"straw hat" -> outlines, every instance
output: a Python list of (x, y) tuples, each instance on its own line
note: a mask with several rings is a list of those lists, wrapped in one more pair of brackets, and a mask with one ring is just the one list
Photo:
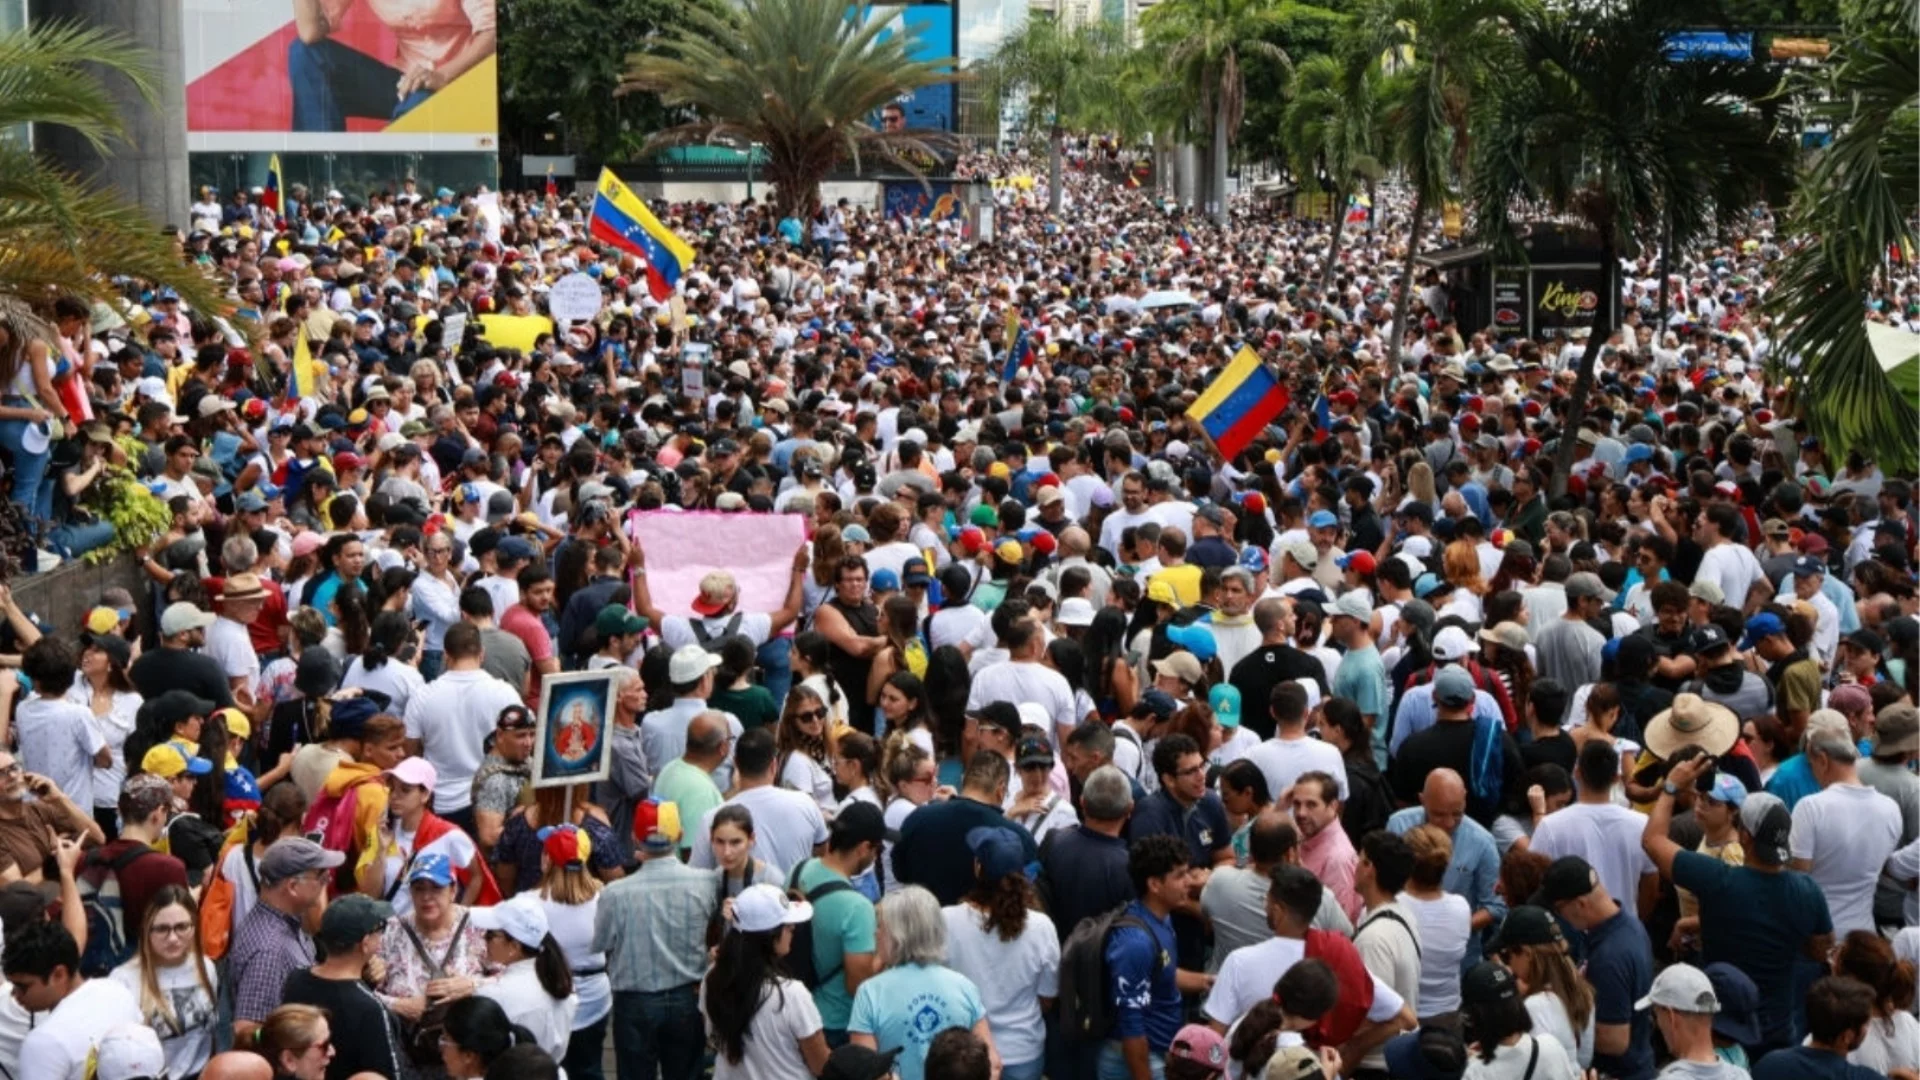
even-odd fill
[(1661, 759), (1669, 759), (1683, 747), (1697, 745), (1714, 757), (1728, 752), (1739, 737), (1740, 720), (1730, 708), (1707, 701), (1695, 694), (1681, 693), (1675, 697), (1671, 707), (1653, 717), (1644, 731), (1646, 746)]

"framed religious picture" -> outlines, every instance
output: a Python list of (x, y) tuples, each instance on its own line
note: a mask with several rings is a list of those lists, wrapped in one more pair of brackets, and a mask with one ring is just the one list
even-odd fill
[(554, 674), (544, 678), (537, 720), (533, 773), (533, 787), (559, 786), (598, 781), (608, 778), (611, 763), (609, 737), (614, 714), (614, 695), (611, 670)]

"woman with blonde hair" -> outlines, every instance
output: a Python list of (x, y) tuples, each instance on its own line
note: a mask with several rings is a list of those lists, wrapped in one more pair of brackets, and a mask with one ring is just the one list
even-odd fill
[(213, 962), (204, 956), (199, 935), (199, 911), (191, 891), (180, 885), (166, 885), (156, 892), (148, 904), (134, 955), (112, 971), (110, 978), (126, 987), (138, 1003), (144, 1022), (160, 1036), (169, 1076), (193, 1077), (204, 1068), (212, 1053), (217, 1012), (218, 976)]
[(827, 740), (829, 712), (826, 702), (809, 686), (802, 684), (791, 688), (776, 730), (778, 761), (775, 783), (810, 796), (827, 815), (837, 810), (839, 804), (834, 794), (834, 774)]
[[(906, 730), (897, 730), (888, 736), (883, 746), (880, 770), (888, 793), (882, 810), (888, 831), (897, 833), (912, 812), (934, 799), (939, 785), (937, 767), (932, 753), (914, 741)], [(893, 841), (885, 841), (876, 869), (883, 893), (897, 890), (900, 886), (892, 871), (891, 860)]]
[(270, 1063), (275, 1080), (326, 1080), (329, 1064), (334, 1056), (333, 1036), (325, 1010), (309, 1005), (288, 1004), (280, 1006), (271, 1012), (255, 1033), (253, 1049)]
[(1536, 1031), (1553, 1035), (1570, 1056), (1576, 1057), (1582, 1071), (1590, 1067), (1594, 1050), (1594, 995), (1592, 986), (1580, 974), (1569, 955), (1565, 939), (1552, 915), (1543, 908), (1524, 905), (1512, 908), (1489, 950), (1513, 973)]
[(1406, 472), (1406, 496), (1401, 503), (1401, 508), (1412, 502), (1422, 502), (1431, 509), (1437, 509), (1439, 502), (1433, 469), (1428, 462), (1421, 460), (1412, 465)]
[(1421, 942), (1418, 1014), (1422, 1023), (1437, 1018), (1449, 1020), (1461, 1007), (1460, 970), (1472, 932), (1470, 907), (1464, 897), (1444, 891), (1442, 883), (1452, 856), (1451, 836), (1435, 825), (1422, 825), (1409, 831), (1405, 837), (1415, 859), (1398, 900), (1413, 913)]

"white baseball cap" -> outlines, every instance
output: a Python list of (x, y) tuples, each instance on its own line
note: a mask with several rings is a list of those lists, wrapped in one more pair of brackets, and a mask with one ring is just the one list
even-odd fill
[(483, 931), (498, 931), (503, 932), (530, 950), (538, 950), (550, 931), (548, 918), (535, 893), (526, 892), (490, 907), (477, 907), (470, 910), (469, 919), (474, 927)]
[(1444, 663), (1451, 663), (1465, 659), (1473, 652), (1475, 647), (1472, 640), (1464, 630), (1456, 626), (1449, 626), (1439, 631), (1433, 641), (1431, 650), (1434, 660)]
[(1082, 597), (1073, 597), (1061, 601), (1056, 619), (1061, 626), (1082, 627), (1090, 626), (1094, 620), (1096, 613), (1091, 601)]
[(142, 1077), (159, 1077), (167, 1071), (165, 1053), (157, 1035), (151, 1028), (137, 1024), (123, 1024), (108, 1031), (97, 1044), (94, 1076), (99, 1080), (131, 1080)]
[(669, 680), (676, 685), (689, 684), (700, 680), (702, 676), (720, 664), (722, 659), (717, 655), (708, 652), (697, 644), (689, 644), (678, 649), (672, 654), (669, 664)]
[(773, 931), (784, 925), (792, 925), (808, 921), (813, 915), (812, 905), (804, 901), (791, 900), (777, 885), (760, 884), (747, 887), (734, 899), (733, 920), (735, 927), (743, 932), (758, 933)]
[(1652, 983), (1648, 994), (1635, 1003), (1635, 1010), (1643, 1010), (1658, 1005), (1689, 1013), (1713, 1014), (1719, 1012), (1719, 1003), (1710, 978), (1701, 970), (1685, 963), (1676, 963), (1662, 970)]

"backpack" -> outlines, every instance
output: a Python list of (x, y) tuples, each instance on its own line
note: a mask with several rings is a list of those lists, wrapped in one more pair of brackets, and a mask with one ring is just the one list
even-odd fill
[(1327, 964), (1337, 979), (1338, 993), (1334, 1006), (1321, 1016), (1305, 1033), (1309, 1045), (1316, 1047), (1340, 1047), (1349, 1041), (1363, 1024), (1373, 1003), (1374, 993), (1372, 978), (1353, 943), (1345, 935), (1310, 928), (1305, 937), (1304, 956)]
[[(332, 795), (322, 792), (311, 804), (302, 822), (302, 834), (330, 851), (336, 851), (349, 856), (354, 854), (354, 829), (357, 807), (357, 794), (364, 780), (352, 785), (339, 795)], [(332, 894), (357, 891), (353, 876), (354, 860), (349, 857), (336, 872)]]
[(1139, 769), (1148, 766), (1147, 757), (1143, 742), (1139, 734), (1126, 724), (1115, 722), (1109, 726), (1116, 739), (1124, 739), (1133, 744), (1139, 754), (1140, 760), (1140, 766), (1136, 768), (1132, 774), (1127, 774), (1130, 780), (1139, 781)]
[[(1115, 1022), (1115, 1008), (1109, 989), (1105, 952), (1109, 937), (1118, 927), (1129, 926), (1139, 928), (1152, 937), (1151, 928), (1137, 916), (1128, 913), (1123, 905), (1106, 913), (1083, 918), (1063, 944), (1060, 957), (1058, 999), (1064, 1037), (1074, 1043), (1099, 1042), (1107, 1037)], [(1156, 949), (1151, 978), (1156, 982), (1168, 959), (1164, 950)]]
[(744, 618), (744, 613), (736, 611), (723, 627), (719, 634), (713, 634), (706, 628), (705, 620), (698, 618), (688, 618), (689, 629), (698, 643), (709, 652), (715, 651), (711, 646), (715, 642), (737, 635)]
[(80, 963), (80, 973), (89, 978), (105, 977), (134, 954), (134, 946), (128, 938), (118, 873), (138, 859), (156, 851), (145, 844), (135, 844), (110, 860), (100, 858), (97, 850), (86, 855), (76, 875), (76, 884), (86, 918), (87, 931), (86, 944)]
[[(843, 962), (838, 960), (823, 970), (816, 965), (813, 943), (813, 921), (792, 924), (792, 939), (785, 962), (788, 973), (811, 991), (816, 990), (842, 970)], [(821, 884), (809, 891), (802, 891), (800, 884), (802, 873), (809, 860), (803, 860), (788, 876), (787, 891), (793, 899), (816, 905), (823, 897), (842, 891), (854, 891), (853, 886), (844, 880), (832, 880)]]
[(237, 846), (243, 851), (243, 866), (258, 891), (258, 876), (249, 835), (252, 819), (249, 815), (230, 830), (207, 874), (205, 891), (199, 908), (199, 924), (203, 952), (208, 959), (217, 961), (224, 957), (228, 949), (233, 922), (232, 916), (234, 885), (223, 873), (224, 862)]

